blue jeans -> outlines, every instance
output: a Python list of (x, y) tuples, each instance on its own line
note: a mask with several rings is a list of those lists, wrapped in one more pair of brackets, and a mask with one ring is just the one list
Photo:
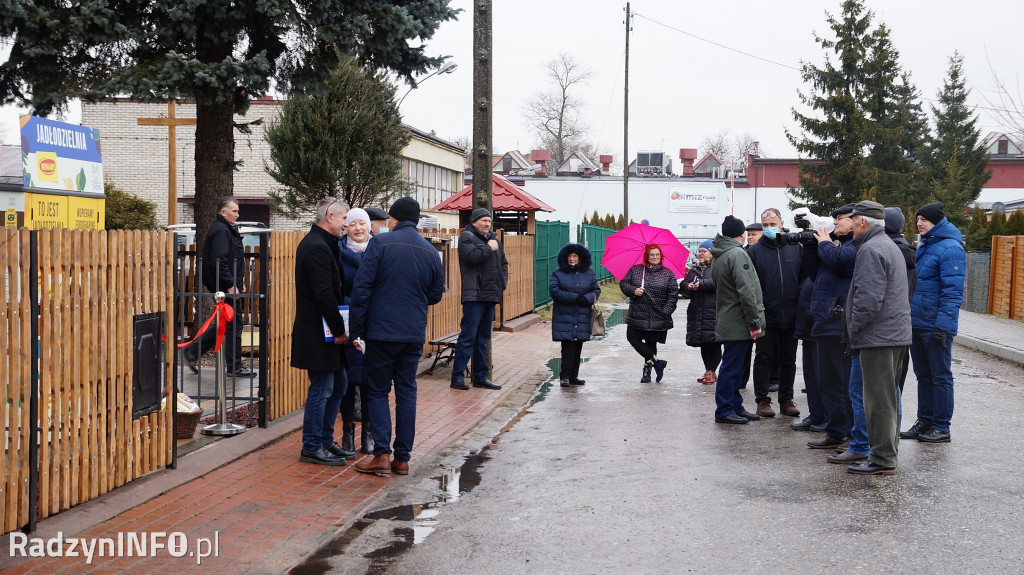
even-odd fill
[(954, 388), (951, 370), (951, 353), (953, 336), (948, 333), (944, 343), (934, 340), (932, 331), (914, 329), (910, 351), (914, 370), (918, 383), (918, 403), (917, 418), (926, 423), (930, 427), (943, 432), (949, 432), (951, 419), (954, 408)]
[(863, 378), (859, 356), (853, 356), (851, 362), (851, 372), (849, 382), (849, 395), (852, 406), (853, 421), (849, 451), (856, 454), (865, 455), (870, 453), (867, 431), (867, 424), (864, 406), (863, 389)]
[(491, 329), (493, 321), (495, 304), (491, 302), (468, 302), (462, 304), (463, 314), (461, 322), (461, 331), (455, 349), (452, 374), (452, 379), (463, 379), (472, 354), (473, 365), (472, 381), (483, 381), (488, 377), (489, 367), (486, 360), (486, 350), (491, 337)]
[(715, 390), (716, 406), (715, 417), (717, 418), (739, 413), (743, 411), (742, 398), (739, 392), (739, 387), (742, 381), (744, 361), (750, 342), (743, 339), (743, 341), (729, 341), (723, 342), (723, 355)]
[(408, 463), (415, 436), (417, 390), (416, 373), (423, 347), (423, 343), (406, 343), (371, 340), (367, 342), (364, 360), (364, 398), (370, 414), (370, 429), (374, 442), (374, 457), (392, 452), (392, 422), (388, 399), (393, 383), (395, 392), (395, 436), (393, 448), (394, 460)]
[(333, 433), (341, 402), (347, 387), (347, 378), (344, 369), (336, 372), (308, 371), (310, 382), (305, 403), (303, 423), (302, 450), (313, 452), (330, 446), (334, 441)]

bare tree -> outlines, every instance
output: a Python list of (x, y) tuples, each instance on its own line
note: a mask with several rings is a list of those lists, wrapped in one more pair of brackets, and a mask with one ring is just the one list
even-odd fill
[(715, 154), (723, 163), (726, 167), (738, 169), (745, 161), (747, 155), (753, 153), (758, 143), (757, 138), (747, 133), (734, 136), (726, 129), (722, 129), (717, 132), (704, 138), (701, 142), (698, 150), (701, 156), (710, 152)]
[(580, 98), (570, 93), (592, 76), (592, 72), (581, 66), (570, 54), (562, 53), (557, 57), (546, 64), (547, 76), (554, 85), (554, 89), (548, 92), (539, 93), (526, 102), (525, 111), (529, 126), (537, 135), (541, 147), (552, 151), (552, 162), (558, 167), (573, 150), (584, 147), (584, 141), (589, 129), (582, 117), (585, 102)]
[(757, 138), (748, 133), (744, 133), (735, 137), (733, 149), (734, 157), (737, 162), (744, 161), (747, 156), (753, 154), (764, 155), (764, 150), (760, 148)]
[(732, 148), (729, 131), (725, 129), (720, 129), (719, 131), (702, 139), (699, 145), (698, 151), (701, 157), (708, 153), (712, 153), (725, 163), (730, 156)]
[(1005, 80), (1000, 77), (989, 60), (989, 65), (995, 86), (991, 97), (979, 89), (978, 93), (985, 102), (987, 108), (998, 122), (1018, 141), (1024, 140), (1024, 97), (1022, 97), (1021, 88), (1019, 81), (1013, 86), (1009, 86)]

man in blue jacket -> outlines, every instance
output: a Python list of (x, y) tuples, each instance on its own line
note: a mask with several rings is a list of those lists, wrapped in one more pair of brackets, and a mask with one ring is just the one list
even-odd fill
[[(364, 373), (371, 430), (374, 442), (373, 459), (355, 464), (356, 471), (383, 476), (408, 474), (410, 454), (414, 442), (417, 390), (416, 373), (425, 339), (428, 307), (440, 301), (444, 290), (444, 275), (438, 251), (420, 235), (416, 228), (420, 213), (419, 204), (411, 196), (395, 200), (389, 211), (389, 233), (374, 236), (370, 239), (356, 277), (351, 296), (350, 336), (364, 354)], [(395, 390), (396, 402), (393, 452), (396, 459), (391, 463), (392, 443), (392, 424), (388, 399), (393, 382)]]
[(921, 238), (917, 253), (917, 284), (911, 300), (913, 336), (910, 352), (918, 385), (918, 404), (917, 421), (908, 431), (899, 433), (901, 438), (918, 440), (927, 443), (945, 443), (951, 441), (950, 424), (954, 406), (954, 394), (951, 360), (952, 341), (957, 332), (959, 311), (963, 298), (966, 264), (961, 232), (945, 218), (941, 201), (922, 206), (917, 212), (917, 225)]

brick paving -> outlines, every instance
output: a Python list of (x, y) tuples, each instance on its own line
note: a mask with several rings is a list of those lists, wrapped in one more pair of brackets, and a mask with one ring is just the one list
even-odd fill
[[(65, 537), (103, 538), (129, 532), (183, 532), (192, 546), (197, 538), (219, 538), (219, 557), (206, 557), (199, 566), (191, 557), (172, 558), (165, 550), (156, 557), (102, 558), (87, 566), (84, 558), (38, 558), (5, 567), (4, 573), (256, 573), (281, 573), (359, 517), (387, 492), (392, 482), (411, 480), (396, 476), (385, 478), (357, 473), (352, 462), (344, 467), (320, 466), (298, 462), (302, 434), (298, 430), (269, 445), (166, 492), (152, 494), (154, 498), (79, 533), (64, 533)], [(494, 381), (504, 386), (500, 392), (477, 389), (459, 391), (448, 388), (450, 368), (436, 370), (435, 375), (418, 377), (417, 430), (410, 474), (418, 475), (417, 461), (444, 448), (474, 427), (519, 385), (540, 384), (546, 377), (544, 363), (559, 352), (556, 344), (550, 340), (550, 324), (539, 323), (517, 334), (495, 333), (493, 351), (495, 359)]]

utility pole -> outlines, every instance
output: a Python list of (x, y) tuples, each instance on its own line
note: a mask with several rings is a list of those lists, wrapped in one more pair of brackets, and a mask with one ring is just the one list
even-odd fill
[(625, 10), (626, 14), (625, 66), (624, 91), (624, 133), (623, 164), (624, 168), (623, 179), (623, 210), (624, 222), (627, 226), (630, 221), (628, 203), (628, 179), (629, 173), (628, 162), (629, 154), (628, 150), (629, 116), (629, 43), (631, 27), (631, 20), (630, 3), (627, 1)]
[[(491, 0), (474, 0), (473, 77), (473, 184), (472, 209), (483, 208), (494, 214), (492, 206), (492, 66), (493, 59), (492, 48), (492, 9)], [(493, 372), (492, 349), (490, 341), (485, 354), (489, 368), (488, 379)]]

